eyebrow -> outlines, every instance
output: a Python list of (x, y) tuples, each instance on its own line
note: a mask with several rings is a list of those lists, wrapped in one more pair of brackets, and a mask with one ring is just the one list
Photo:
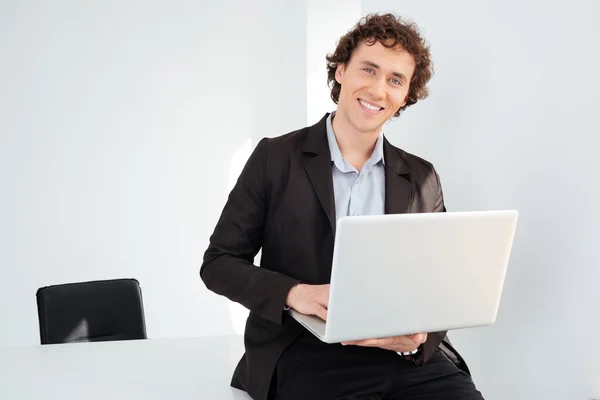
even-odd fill
[[(379, 65), (371, 61), (365, 60), (360, 63), (367, 66), (369, 66), (376, 69), (380, 69)], [(401, 80), (405, 82), (406, 82), (407, 79), (405, 75), (401, 73), (397, 72), (392, 72), (392, 75), (395, 76)]]

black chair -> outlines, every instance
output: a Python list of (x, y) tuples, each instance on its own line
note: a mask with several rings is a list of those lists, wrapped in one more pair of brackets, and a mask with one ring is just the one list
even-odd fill
[(47, 286), (38, 289), (36, 293), (41, 344), (147, 339), (146, 332), (145, 319), (140, 285), (136, 279), (114, 279)]

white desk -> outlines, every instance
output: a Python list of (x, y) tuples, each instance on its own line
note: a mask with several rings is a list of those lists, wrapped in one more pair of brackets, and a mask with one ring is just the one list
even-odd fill
[(218, 400), (225, 399), (246, 400), (251, 399), (246, 393), (230, 387), (229, 383), (235, 366), (243, 353), (243, 340), (241, 336), (225, 336), (187, 339), (164, 339), (67, 344), (24, 347), (0, 347), (0, 400), (24, 399), (59, 399), (63, 400), (78, 399), (137, 399)]

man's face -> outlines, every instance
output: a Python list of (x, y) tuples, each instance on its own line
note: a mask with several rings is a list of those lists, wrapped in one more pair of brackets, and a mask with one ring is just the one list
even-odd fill
[(371, 46), (361, 42), (354, 51), (348, 64), (339, 64), (336, 73), (336, 81), (341, 84), (341, 88), (337, 110), (337, 114), (341, 114), (357, 131), (364, 133), (379, 132), (383, 124), (391, 118), (400, 108), (406, 104), (410, 81), (413, 75), (415, 67), (413, 56), (400, 48), (390, 49), (377, 42)]

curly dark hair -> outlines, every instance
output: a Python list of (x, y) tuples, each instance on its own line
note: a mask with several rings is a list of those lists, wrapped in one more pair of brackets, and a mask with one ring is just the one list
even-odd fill
[(345, 35), (341, 37), (333, 54), (327, 55), (328, 84), (331, 89), (331, 97), (335, 104), (338, 104), (341, 86), (335, 79), (336, 70), (339, 64), (348, 64), (353, 52), (360, 42), (364, 42), (368, 45), (372, 45), (378, 42), (388, 48), (400, 47), (413, 56), (415, 63), (415, 70), (411, 80), (406, 105), (400, 108), (393, 116), (398, 117), (403, 110), (428, 96), (428, 90), (426, 86), (433, 74), (433, 66), (429, 46), (421, 36), (419, 29), (415, 23), (387, 13), (382, 15), (370, 14), (363, 18)]

